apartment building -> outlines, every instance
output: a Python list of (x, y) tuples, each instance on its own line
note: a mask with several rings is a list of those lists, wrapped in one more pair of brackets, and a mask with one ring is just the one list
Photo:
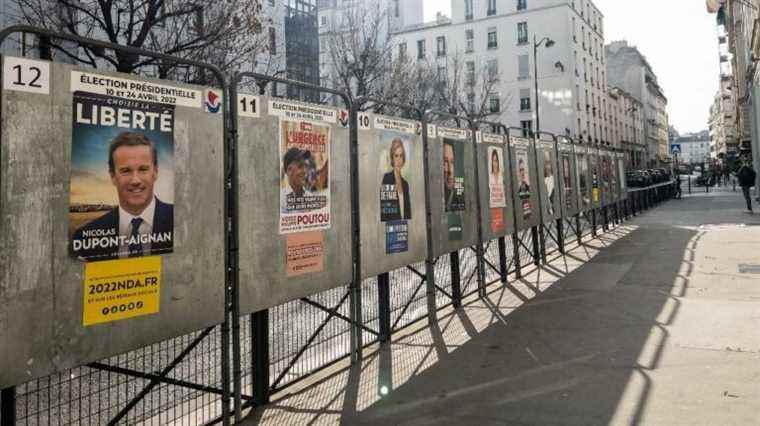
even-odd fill
[(333, 54), (350, 54), (350, 52), (331, 52), (331, 39), (337, 36), (347, 36), (349, 32), (358, 33), (359, 39), (369, 36), (368, 31), (375, 31), (374, 39), (381, 42), (390, 41), (392, 32), (404, 27), (423, 23), (423, 0), (318, 0), (318, 27), (320, 84), (325, 87), (340, 87), (338, 76), (339, 71), (333, 61)]
[(670, 161), (669, 154), (668, 131), (667, 99), (657, 81), (657, 76), (643, 54), (635, 46), (629, 46), (627, 41), (615, 41), (606, 46), (607, 67), (609, 83), (626, 91), (642, 103), (643, 111), (643, 121), (646, 153), (646, 167), (653, 167)]
[[(608, 106), (605, 61), (603, 13), (589, 0), (451, 0), (451, 19), (439, 17), (435, 22), (403, 28), (394, 32), (397, 54), (412, 55), (419, 60), (433, 61), (439, 69), (451, 71), (452, 57), (464, 57), (466, 73), (481, 67), (498, 76), (498, 81), (487, 95), (492, 120), (499, 120), (507, 125), (535, 131), (540, 118), (540, 130), (568, 136), (591, 143), (610, 143), (610, 125), (604, 120)], [(479, 92), (473, 83), (468, 89), (473, 102), (482, 102), (473, 98)], [(535, 94), (535, 73), (538, 69), (538, 100)], [(540, 43), (535, 58), (534, 53), (534, 42)]]
[(627, 168), (635, 169), (644, 167), (646, 150), (645, 144), (643, 118), (643, 104), (629, 93), (618, 87), (611, 87), (608, 92), (608, 105), (609, 121), (612, 134), (611, 142), (612, 146), (622, 149), (625, 154)]

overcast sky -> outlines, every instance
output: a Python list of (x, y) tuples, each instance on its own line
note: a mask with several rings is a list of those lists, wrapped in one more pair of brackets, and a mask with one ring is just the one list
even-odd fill
[[(605, 33), (606, 43), (614, 40), (625, 39), (640, 50), (648, 59), (668, 100), (668, 111), (670, 123), (681, 133), (706, 130), (710, 104), (718, 88), (719, 68), (715, 16), (707, 13), (704, 0), (594, 0), (605, 17)], [(439, 10), (450, 16), (450, 0), (424, 0), (426, 21), (432, 20)]]

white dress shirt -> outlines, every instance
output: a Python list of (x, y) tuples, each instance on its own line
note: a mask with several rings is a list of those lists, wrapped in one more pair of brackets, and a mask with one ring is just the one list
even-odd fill
[[(139, 215), (133, 215), (119, 206), (119, 235), (129, 238), (132, 233), (132, 220), (139, 217), (143, 220), (137, 231), (141, 235), (152, 233), (153, 229), (154, 214), (156, 202), (154, 196), (151, 202)], [(118, 253), (120, 258), (127, 258), (129, 255), (129, 243), (125, 244), (120, 244)], [(142, 250), (144, 254), (150, 253), (151, 243), (142, 244)]]

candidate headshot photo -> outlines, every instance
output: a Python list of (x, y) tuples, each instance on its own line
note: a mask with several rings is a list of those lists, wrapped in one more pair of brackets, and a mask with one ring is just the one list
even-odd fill
[[(107, 169), (111, 184), (117, 195), (118, 204), (100, 216), (78, 228), (74, 233), (72, 239), (72, 249), (75, 256), (89, 260), (100, 260), (133, 257), (171, 252), (173, 248), (173, 205), (156, 197), (155, 188), (160, 177), (159, 157), (155, 142), (141, 132), (125, 131), (118, 134), (108, 145), (108, 156)], [(71, 211), (85, 208), (79, 205)]]
[(529, 175), (525, 157), (519, 157), (517, 166), (518, 172), (518, 182), (519, 180), (518, 193), (521, 198), (530, 197), (530, 192)]
[(407, 153), (402, 139), (398, 137), (394, 137), (391, 142), (388, 151), (388, 163), (390, 170), (383, 174), (381, 182), (380, 196), (381, 218), (381, 222), (400, 220), (408, 220), (412, 218), (412, 214), (410, 188), (408, 181), (403, 177), (407, 163)]
[[(458, 191), (456, 187), (457, 178), (463, 181), (463, 170), (457, 170), (457, 162), (463, 160), (456, 157), (463, 153), (457, 153), (453, 142), (449, 141), (443, 141), (443, 160), (442, 164), (443, 168), (444, 192), (444, 201), (445, 211), (461, 211), (465, 209), (465, 202), (463, 190)], [(460, 173), (462, 176), (458, 176)]]

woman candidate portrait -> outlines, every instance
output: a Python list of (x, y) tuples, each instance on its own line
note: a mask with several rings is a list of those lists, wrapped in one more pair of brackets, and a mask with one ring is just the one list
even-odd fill
[(412, 215), (411, 209), (410, 190), (408, 182), (402, 177), (402, 170), (406, 163), (406, 152), (402, 140), (397, 137), (392, 140), (389, 152), (390, 162), (392, 170), (384, 174), (381, 183), (381, 222), (411, 219)]
[(490, 177), (491, 185), (503, 185), (503, 175), (500, 166), (500, 160), (498, 150), (493, 150), (491, 153), (491, 170)]

